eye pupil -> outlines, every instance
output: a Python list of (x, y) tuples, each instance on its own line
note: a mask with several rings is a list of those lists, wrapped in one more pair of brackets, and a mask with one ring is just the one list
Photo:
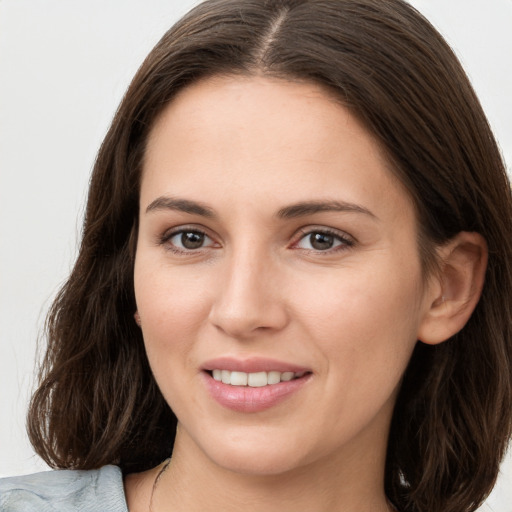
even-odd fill
[(310, 236), (310, 242), (312, 247), (317, 250), (324, 250), (332, 248), (334, 241), (334, 236), (324, 233), (312, 233)]
[(181, 236), (181, 242), (183, 246), (187, 249), (195, 249), (199, 248), (203, 245), (204, 241), (204, 234), (196, 232), (184, 232)]

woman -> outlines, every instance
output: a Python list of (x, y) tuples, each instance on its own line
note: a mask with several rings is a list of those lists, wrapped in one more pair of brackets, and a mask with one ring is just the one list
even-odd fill
[(29, 434), (38, 453), (52, 466), (75, 470), (4, 481), (0, 486), (4, 510), (40, 510), (49, 502), (55, 509), (128, 510), (333, 510), (474, 511), (491, 489), (511, 433), (511, 196), (503, 164), (484, 115), (462, 69), (445, 42), (417, 12), (401, 0), (269, 1), (213, 0), (199, 5), (164, 36), (135, 76), (101, 148), (92, 177), (81, 248), (73, 273), (55, 302), (48, 323), (49, 347), (29, 416)]

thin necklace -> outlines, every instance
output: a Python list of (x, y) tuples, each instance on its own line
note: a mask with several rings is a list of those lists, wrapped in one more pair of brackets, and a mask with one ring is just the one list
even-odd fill
[[(162, 468), (159, 471), (154, 481), (150, 498), (149, 508), (149, 512), (154, 512), (152, 507), (154, 494), (158, 484), (162, 476), (168, 468), (171, 462), (171, 458), (169, 458), (164, 461)], [(399, 511), (392, 502), (387, 498), (387, 502), (392, 511), (397, 512)]]
[(171, 461), (171, 458), (167, 458), (164, 462), (162, 467), (158, 473), (154, 481), (150, 498), (149, 508), (149, 512), (153, 512), (153, 507), (152, 509), (154, 493), (157, 487), (157, 485), (163, 474), (167, 469), (168, 468)]

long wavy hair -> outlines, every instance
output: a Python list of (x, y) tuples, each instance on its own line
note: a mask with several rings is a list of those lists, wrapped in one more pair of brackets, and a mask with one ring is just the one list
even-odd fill
[(414, 201), (419, 222), (418, 246), (427, 275), (435, 265), (434, 248), (463, 230), (483, 234), (490, 250), (483, 296), (464, 329), (446, 342), (432, 347), (418, 342), (402, 381), (389, 436), (385, 480), (386, 495), (401, 512), (473, 512), (492, 489), (512, 431), (512, 198), (503, 160), (477, 98), (459, 62), (439, 33), (412, 7), (403, 0), (209, 0), (196, 7), (165, 34), (140, 67), (124, 98), (100, 149), (92, 175), (79, 255), (72, 273), (55, 300), (47, 320), (47, 351), (41, 367), (39, 387), (33, 396), (28, 419), (29, 436), (37, 452), (53, 467), (87, 469), (117, 463), (125, 473), (147, 469), (159, 463), (172, 452), (176, 419), (157, 387), (146, 358), (142, 336), (133, 318), (135, 308), (133, 273), (141, 172), (147, 138), (156, 118), (179, 90), (196, 81), (214, 75), (264, 76), (315, 83), (330, 89), (379, 140), (398, 179), (405, 185)]

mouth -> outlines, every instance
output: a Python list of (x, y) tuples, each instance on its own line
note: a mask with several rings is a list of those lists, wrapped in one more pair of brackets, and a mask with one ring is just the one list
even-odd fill
[(302, 389), (309, 387), (308, 383), (312, 380), (313, 372), (306, 368), (291, 364), (274, 360), (256, 358), (244, 360), (228, 358), (218, 358), (206, 363), (202, 369), (205, 384), (211, 397), (223, 407), (239, 413), (257, 413), (271, 408), (300, 394)]
[(233, 386), (251, 387), (256, 388), (276, 385), (283, 382), (287, 382), (302, 378), (311, 373), (307, 371), (294, 372), (290, 371), (284, 371), (282, 372), (277, 370), (253, 372), (233, 371), (222, 369), (214, 369), (206, 372), (216, 381), (225, 384)]

